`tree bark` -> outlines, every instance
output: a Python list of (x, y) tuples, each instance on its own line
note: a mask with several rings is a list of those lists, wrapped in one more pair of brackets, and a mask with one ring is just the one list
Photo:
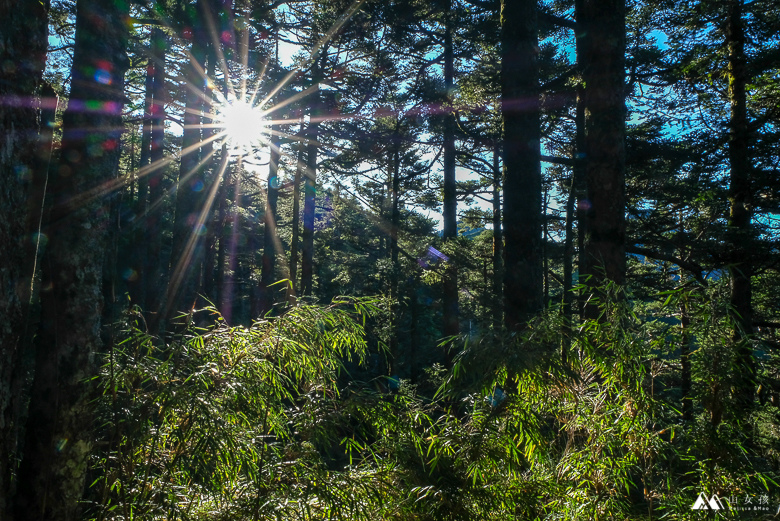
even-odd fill
[[(585, 146), (585, 113), (583, 87), (579, 86), (577, 90), (577, 97), (575, 111), (575, 162), (572, 169), (573, 181), (572, 187), (574, 194), (576, 206), (577, 236), (577, 281), (580, 286), (585, 280), (584, 274), (586, 269), (586, 265), (584, 253), (588, 222), (587, 217), (589, 203), (587, 199), (587, 182), (585, 168), (586, 163)], [(584, 319), (584, 307), (588, 296), (584, 290), (580, 289), (577, 300), (577, 309), (580, 319)]]
[(573, 306), (574, 302), (573, 287), (573, 278), (574, 236), (573, 226), (575, 214), (575, 174), (573, 171), (570, 186), (570, 191), (567, 200), (566, 206), (564, 250), (563, 267), (563, 282), (562, 286), (563, 300), (562, 349), (562, 360), (564, 364), (567, 362), (569, 352), (571, 345), (571, 338), (573, 322)]
[(517, 331), (542, 308), (542, 249), (541, 238), (542, 220), (540, 145), (540, 111), (537, 56), (539, 51), (538, 47), (536, 2), (532, 0), (501, 0), (501, 88), (504, 135), (504, 226), (505, 245), (504, 282), (505, 325), (507, 329)]
[(25, 209), (29, 186), (33, 193), (38, 187), (36, 182), (46, 165), (38, 158), (46, 148), (45, 139), (39, 142), (38, 111), (38, 97), (42, 106), (55, 100), (40, 99), (47, 46), (47, 29), (49, 2), (17, 2), (13, 0), (0, 0), (0, 18), (3, 26), (0, 30), (0, 64), (4, 64), (0, 90), (0, 126), (3, 130), (0, 140), (0, 281), (0, 359), (0, 517), (5, 516), (14, 466), (18, 425), (11, 406), (13, 390), (13, 376), (25, 335), (26, 311), (29, 303), (31, 279), (29, 266), (35, 263), (33, 242), (36, 238), (27, 234)]
[[(238, 155), (233, 172), (233, 211), (229, 242), (227, 244), (228, 248), (221, 248), (225, 240), (225, 235), (220, 239), (223, 273), (221, 299), (219, 303), (219, 309), (228, 324), (232, 324), (234, 313), (234, 306), (236, 302), (236, 280), (238, 275), (237, 270), (239, 266), (238, 257), (238, 245), (240, 233), (241, 217), (240, 207), (241, 201), (241, 180), (243, 169), (242, 157)], [(227, 258), (227, 264), (223, 261)]]
[(501, 203), (501, 172), (499, 162), (500, 155), (498, 143), (496, 144), (493, 153), (493, 193), (492, 208), (493, 212), (492, 216), (493, 232), (493, 288), (494, 300), (492, 305), (493, 309), (493, 326), (496, 330), (500, 329), (503, 323), (503, 311), (502, 307), (503, 295), (503, 241), (502, 226)]
[[(201, 162), (202, 124), (203, 73), (205, 61), (207, 36), (202, 27), (195, 30), (191, 50), (191, 58), (185, 69), (186, 95), (182, 144), (182, 154), (176, 198), (176, 204), (170, 267), (170, 275), (165, 316), (170, 320), (179, 312), (191, 310), (195, 306), (203, 260), (203, 242), (198, 224), (203, 220), (202, 212), (206, 211), (206, 185)], [(203, 0), (198, 0), (199, 14), (207, 11)]]
[(693, 418), (692, 376), (691, 353), (695, 348), (694, 336), (690, 330), (690, 316), (687, 299), (681, 303), (681, 328), (682, 332), (681, 339), (681, 391), (682, 419), (689, 423)]
[[(308, 134), (309, 143), (307, 147), (307, 160), (305, 172), (304, 201), (302, 243), (301, 289), (302, 295), (311, 295), (313, 290), (313, 270), (314, 236), (316, 193), (316, 178), (319, 129), (321, 112), (321, 104), (319, 90), (313, 96)], [(315, 82), (319, 82), (317, 66), (314, 71)]]
[[(445, 242), (457, 239), (456, 159), (455, 136), (456, 121), (452, 105), (452, 92), (454, 88), (454, 54), (452, 18), (451, 12), (452, 4), (448, 1), (444, 15), (445, 23), (444, 46), (444, 75), (446, 95), (444, 120), (443, 139), (443, 229), (442, 236)], [(453, 258), (447, 262), (443, 275), (443, 317), (442, 333), (444, 337), (449, 337), (459, 334), (457, 268)]]
[[(584, 151), (586, 160), (585, 173), (588, 194), (584, 245), (582, 254), (583, 275), (590, 275), (589, 288), (596, 289), (607, 279), (622, 286), (625, 282), (626, 263), (625, 254), (625, 91), (626, 11), (625, 0), (583, 0), (580, 20), (583, 30), (580, 65), (585, 86), (583, 96), (585, 123)], [(599, 312), (597, 306), (587, 306), (586, 315), (593, 317)]]
[(129, 14), (127, 4), (110, 0), (79, 0), (77, 7), (70, 101), (64, 116), (61, 161), (50, 177), (49, 190), (53, 202), (47, 220), (49, 241), (42, 265), (41, 323), (36, 341), (35, 373), (15, 504), (15, 521), (50, 520), (62, 521), (78, 519), (92, 445), (92, 408), (90, 379), (95, 375), (94, 354), (100, 348), (101, 280), (108, 214), (103, 186), (117, 172), (122, 119), (124, 73), (127, 67), (126, 45)]
[(279, 126), (271, 126), (271, 137), (269, 169), (267, 184), (267, 198), (264, 216), (264, 235), (262, 261), (262, 268), (260, 288), (260, 314), (263, 315), (269, 311), (273, 305), (272, 289), (269, 287), (275, 282), (276, 260), (276, 246), (279, 241), (277, 233), (277, 205), (280, 182), (278, 168), (280, 157)]
[[(304, 157), (304, 153), (306, 148), (303, 141), (299, 141), (298, 148), (296, 167), (293, 186), (292, 233), (290, 252), (289, 275), (291, 286), (291, 296), (297, 296), (299, 287), (297, 280), (298, 264), (298, 256), (300, 229), (300, 190), (303, 172), (305, 168)], [(303, 135), (304, 125), (305, 124), (301, 123), (301, 135)]]
[[(146, 306), (146, 292), (148, 285), (146, 278), (148, 274), (145, 269), (148, 264), (148, 251), (149, 245), (146, 240), (147, 230), (146, 221), (149, 208), (149, 176), (144, 174), (150, 169), (154, 100), (155, 65), (153, 57), (154, 40), (149, 43), (152, 48), (146, 70), (144, 113), (141, 128), (141, 135), (140, 158), (138, 170), (142, 175), (137, 176), (138, 188), (138, 195), (135, 205), (134, 212), (136, 216), (134, 234), (134, 247), (131, 253), (134, 257), (133, 268), (141, 275), (134, 281), (130, 281), (130, 292), (131, 304)], [(135, 168), (131, 174), (136, 175)]]
[[(227, 248), (228, 242), (226, 228), (227, 230), (228, 192), (228, 187), (230, 184), (233, 176), (229, 173), (222, 178), (219, 190), (219, 205), (217, 215), (217, 237), (218, 241), (216, 265), (216, 305), (220, 308), (225, 299), (226, 285)], [(229, 158), (226, 144), (223, 144), (221, 154), (223, 171), (227, 172)]]
[[(220, 216), (211, 207), (206, 222), (206, 236), (204, 242), (203, 276), (202, 291), (207, 300), (213, 303), (219, 301), (215, 301), (215, 270), (217, 250), (217, 230)], [(215, 128), (204, 130), (205, 146), (206, 150), (204, 156), (210, 156), (208, 163), (209, 167), (208, 184), (213, 188), (213, 183), (219, 183), (222, 173), (220, 160), (214, 152), (214, 142), (210, 138), (221, 130)], [(217, 53), (213, 41), (208, 49), (208, 67), (207, 74), (208, 78), (215, 78), (217, 69)], [(209, 110), (208, 120), (213, 122), (217, 119), (213, 105)], [(212, 93), (211, 88), (207, 85), (207, 98), (211, 99)]]
[(165, 285), (163, 279), (162, 244), (161, 208), (165, 194), (163, 180), (165, 164), (164, 155), (165, 92), (165, 68), (167, 43), (163, 31), (154, 27), (151, 36), (152, 55), (150, 59), (154, 68), (154, 74), (151, 115), (151, 145), (150, 170), (147, 176), (149, 188), (149, 203), (145, 220), (147, 252), (143, 278), (146, 284), (145, 297), (145, 310), (156, 315), (149, 321), (152, 331), (156, 333), (161, 311), (162, 289)]
[(388, 166), (391, 170), (391, 215), (390, 238), (390, 248), (392, 268), (390, 284), (391, 313), (390, 358), (389, 375), (399, 375), (399, 343), (401, 310), (399, 290), (400, 267), (399, 260), (399, 245), (398, 240), (400, 224), (400, 141), (401, 137), (398, 131), (400, 122), (396, 120), (396, 130), (393, 135), (392, 146), (388, 155)]
[(728, 223), (728, 239), (734, 256), (729, 266), (730, 282), (730, 308), (734, 329), (731, 337), (736, 349), (736, 375), (735, 382), (738, 405), (743, 410), (749, 410), (754, 402), (756, 369), (750, 339), (752, 335), (752, 293), (751, 280), (753, 269), (750, 260), (752, 205), (750, 174), (751, 170), (750, 153), (750, 133), (748, 124), (746, 87), (748, 74), (746, 64), (742, 0), (729, 0), (726, 32), (728, 51), (728, 95), (730, 106), (728, 153), (730, 172), (730, 183), (728, 193), (730, 208)]

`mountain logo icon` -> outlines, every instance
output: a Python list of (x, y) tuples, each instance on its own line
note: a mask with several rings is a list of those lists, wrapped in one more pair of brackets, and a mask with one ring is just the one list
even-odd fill
[(697, 499), (691, 508), (693, 510), (720, 510), (724, 509), (723, 505), (720, 499), (717, 494), (713, 494), (711, 498), (707, 499), (704, 493), (700, 493)]

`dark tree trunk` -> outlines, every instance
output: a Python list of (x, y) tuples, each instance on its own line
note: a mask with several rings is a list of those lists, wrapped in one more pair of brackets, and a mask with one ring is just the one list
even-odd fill
[(113, 341), (112, 325), (116, 320), (119, 309), (118, 295), (124, 295), (126, 286), (119, 281), (119, 268), (118, 264), (120, 256), (119, 247), (119, 240), (122, 230), (121, 216), (123, 215), (127, 197), (125, 184), (118, 179), (118, 175), (132, 175), (128, 173), (121, 174), (114, 170), (112, 180), (121, 188), (106, 195), (106, 205), (109, 216), (107, 224), (105, 241), (106, 245), (103, 259), (102, 282), (103, 303), (101, 321), (102, 325), (101, 336), (103, 345), (111, 345)]
[(547, 212), (549, 203), (548, 199), (549, 195), (546, 185), (543, 194), (543, 209), (542, 213), (543, 225), (542, 246), (543, 264), (543, 302), (546, 307), (549, 300), (549, 258), (548, 243), (549, 237), (548, 216)]
[(732, 339), (736, 347), (735, 374), (736, 395), (739, 406), (744, 410), (750, 409), (754, 403), (756, 370), (750, 339), (752, 335), (752, 293), (751, 280), (753, 269), (750, 261), (751, 245), (752, 196), (751, 192), (750, 133), (748, 125), (746, 87), (748, 75), (746, 64), (742, 0), (729, 0), (726, 34), (728, 49), (728, 70), (730, 114), (728, 152), (730, 172), (730, 184), (728, 194), (730, 206), (728, 238), (734, 258), (729, 266), (730, 282), (730, 306), (734, 328)]
[[(587, 214), (588, 210), (587, 193), (587, 183), (585, 169), (586, 159), (584, 150), (585, 144), (585, 112), (583, 94), (583, 89), (580, 85), (577, 90), (577, 96), (575, 112), (575, 162), (572, 170), (573, 180), (573, 187), (576, 205), (577, 237), (577, 251), (578, 285), (584, 282), (584, 275), (586, 267), (584, 259), (585, 239), (587, 232)], [(586, 292), (582, 290), (578, 293), (577, 308), (580, 319), (584, 319), (584, 307), (587, 297)]]
[(493, 307), (493, 326), (496, 330), (500, 329), (503, 323), (503, 308), (502, 304), (503, 298), (503, 241), (502, 226), (501, 203), (501, 172), (499, 162), (500, 154), (498, 145), (496, 145), (493, 152), (493, 198), (492, 202), (493, 208), (492, 222), (493, 226), (493, 292), (494, 296)]
[[(456, 122), (452, 104), (452, 93), (454, 86), (454, 64), (453, 25), (451, 11), (451, 2), (446, 2), (447, 9), (445, 13), (444, 56), (444, 75), (446, 94), (443, 139), (443, 229), (442, 236), (445, 242), (453, 240), (457, 237), (457, 206), (455, 173), (456, 169), (455, 130)], [(457, 270), (454, 260), (450, 260), (446, 265), (443, 276), (443, 318), (442, 333), (445, 338), (459, 334)]]
[(391, 170), (391, 212), (390, 245), (392, 269), (390, 284), (391, 314), (390, 359), (390, 375), (399, 374), (399, 344), (401, 311), (399, 291), (399, 279), (401, 275), (399, 261), (399, 246), (398, 239), (400, 224), (400, 203), (399, 199), (400, 191), (400, 136), (397, 131), (400, 122), (396, 121), (396, 131), (393, 136), (393, 145), (390, 151), (388, 165)]
[[(569, 196), (567, 200), (566, 213), (566, 232), (564, 252), (564, 275), (563, 298), (564, 313), (562, 356), (563, 363), (567, 362), (571, 341), (571, 336), (574, 326), (573, 322), (575, 299), (573, 284), (575, 248), (574, 225), (575, 219), (577, 223), (577, 234), (576, 232), (578, 259), (578, 282), (582, 281), (580, 277), (584, 268), (582, 255), (586, 225), (587, 189), (585, 173), (585, 111), (582, 84), (576, 88), (575, 122), (575, 135), (573, 147), (573, 161)], [(582, 59), (584, 32), (582, 24), (578, 24), (575, 31), (578, 71), (581, 79), (582, 70), (581, 63)], [(575, 15), (578, 21), (582, 21), (584, 0), (575, 0)], [(584, 298), (579, 298), (577, 308), (582, 319)]]
[[(202, 119), (201, 113), (204, 95), (202, 74), (206, 51), (206, 32), (196, 29), (191, 48), (190, 62), (185, 66), (186, 95), (182, 144), (182, 154), (176, 198), (176, 205), (170, 266), (170, 276), (165, 315), (169, 320), (182, 311), (189, 311), (195, 307), (203, 261), (203, 243), (200, 225), (205, 224), (207, 193), (201, 159), (202, 137), (201, 127)], [(204, 0), (199, 0), (199, 13), (205, 12)]]
[[(30, 236), (26, 234), (26, 201), (28, 184), (32, 187), (31, 195), (40, 187), (35, 185), (46, 167), (39, 154), (46, 149), (46, 139), (39, 140), (37, 97), (41, 96), (42, 76), (46, 58), (49, 2), (19, 2), (12, 0), (0, 0), (0, 65), (5, 63), (0, 84), (0, 124), (3, 133), (0, 142), (0, 271), (0, 390), (0, 517), (4, 517), (11, 479), (14, 469), (16, 442), (16, 422), (12, 412), (13, 374), (25, 336), (25, 316), (30, 297), (31, 271), (28, 266), (34, 264), (35, 258)], [(54, 100), (41, 99), (41, 107)]]
[[(588, 283), (591, 289), (601, 285), (606, 279), (622, 286), (625, 282), (626, 263), (625, 254), (625, 91), (626, 11), (625, 0), (583, 0), (580, 21), (584, 32), (579, 59), (584, 83), (585, 136), (584, 149), (586, 160), (585, 172), (588, 197), (583, 256), (583, 274), (591, 277)], [(593, 318), (598, 311), (594, 305), (584, 312)]]
[[(218, 243), (216, 265), (216, 305), (220, 308), (225, 299), (226, 285), (227, 248), (228, 242), (226, 230), (227, 228), (228, 187), (231, 183), (232, 175), (223, 175), (219, 191), (219, 203), (217, 219), (217, 237)], [(226, 172), (229, 161), (228, 157), (227, 146), (223, 144), (222, 149), (222, 163)]]
[(693, 419), (693, 398), (691, 394), (692, 387), (691, 354), (694, 343), (694, 336), (690, 330), (690, 316), (687, 302), (683, 301), (681, 308), (681, 325), (682, 329), (681, 348), (681, 387), (682, 417), (684, 421), (689, 422)]
[[(316, 193), (316, 178), (319, 129), (321, 112), (320, 94), (317, 90), (311, 106), (310, 124), (307, 135), (309, 142), (307, 149), (307, 160), (305, 172), (304, 201), (302, 243), (301, 290), (302, 295), (311, 295), (313, 290), (313, 270), (314, 236)], [(315, 79), (317, 74), (315, 71)]]
[(237, 270), (239, 266), (238, 257), (238, 242), (240, 234), (241, 216), (240, 210), (241, 198), (241, 179), (243, 168), (241, 156), (239, 156), (234, 167), (232, 179), (233, 183), (233, 212), (229, 238), (227, 242), (227, 248), (222, 247), (226, 240), (225, 233), (220, 240), (221, 254), (223, 260), (222, 289), (219, 309), (228, 324), (232, 324), (236, 299), (236, 288)]
[[(302, 295), (311, 295), (313, 283), (313, 262), (316, 191), (317, 144), (309, 144), (307, 152), (307, 165), (305, 171), (304, 199), (302, 245), (301, 288)], [(316, 139), (316, 123), (310, 129), (310, 138)]]
[[(300, 190), (303, 173), (305, 169), (304, 156), (304, 152), (306, 148), (303, 140), (298, 145), (297, 161), (293, 187), (292, 234), (290, 250), (289, 277), (292, 286), (291, 291), (292, 295), (298, 295), (299, 284), (297, 280), (298, 264), (298, 256), (300, 229)], [(301, 123), (301, 135), (303, 135), (303, 123)]]
[(409, 340), (409, 349), (410, 377), (413, 383), (417, 382), (419, 378), (421, 360), (419, 360), (421, 339), (420, 322), (419, 318), (420, 314), (420, 307), (418, 302), (419, 294), (419, 288), (423, 286), (420, 282), (420, 276), (416, 270), (412, 277), (411, 293), (409, 301), (409, 311), (411, 318)]
[[(42, 89), (41, 104), (40, 147), (37, 167), (33, 170), (28, 199), (26, 230), (30, 240), (26, 242), (24, 284), (20, 293), (24, 316), (24, 327), (21, 333), (21, 342), (17, 348), (15, 360), (3, 360), (13, 368), (10, 385), (10, 410), (4, 411), (5, 428), (10, 435), (7, 439), (3, 437), (3, 450), (8, 440), (8, 452), (2, 455), (13, 457), (7, 476), (12, 476), (11, 469), (15, 473), (21, 448), (19, 442), (24, 433), (24, 423), (26, 419), (31, 382), (30, 377), (35, 371), (35, 354), (34, 333), (39, 325), (39, 308), (34, 304), (40, 300), (41, 287), (39, 274), (41, 261), (47, 240), (44, 234), (44, 219), (46, 215), (46, 194), (53, 149), (53, 137), (58, 101), (58, 97), (50, 85), (44, 84)], [(10, 483), (2, 482), (3, 488), (0, 493), (5, 498), (13, 498), (18, 481)], [(8, 511), (9, 519), (13, 519), (9, 510), (13, 507), (9, 502), (0, 506), (0, 518)], [(3, 459), (1, 463), (2, 469), (6, 469), (7, 460)]]
[(150, 170), (147, 175), (149, 190), (149, 205), (146, 212), (145, 227), (146, 259), (143, 278), (146, 284), (145, 297), (145, 309), (151, 313), (155, 313), (149, 321), (152, 331), (156, 334), (161, 310), (162, 289), (165, 285), (163, 278), (164, 269), (162, 259), (162, 209), (165, 195), (163, 184), (164, 169), (167, 164), (164, 159), (165, 91), (165, 69), (167, 41), (162, 30), (154, 27), (151, 34), (152, 55), (150, 59), (154, 69), (152, 114)]
[[(203, 280), (202, 290), (207, 300), (213, 303), (217, 302), (215, 298), (215, 270), (217, 247), (217, 227), (219, 220), (218, 212), (211, 210), (206, 220), (206, 237), (204, 243)], [(204, 130), (205, 147), (206, 151), (205, 155), (210, 156), (209, 165), (209, 185), (213, 187), (213, 183), (220, 183), (222, 172), (219, 159), (214, 152), (214, 142), (212, 136), (216, 135), (220, 130), (216, 128)], [(208, 67), (207, 76), (215, 79), (217, 68), (217, 54), (213, 41), (208, 50)], [(212, 122), (216, 119), (212, 110), (208, 120)], [(212, 90), (207, 86), (207, 97), (211, 98)]]
[(275, 282), (276, 260), (277, 251), (276, 247), (279, 240), (277, 233), (277, 205), (280, 182), (278, 171), (280, 156), (279, 130), (278, 126), (272, 126), (271, 131), (272, 136), (267, 187), (267, 202), (264, 214), (264, 235), (262, 261), (262, 268), (260, 288), (260, 313), (265, 314), (273, 307), (273, 290), (270, 286)]
[[(43, 287), (47, 288), (41, 295), (41, 324), (36, 341), (35, 373), (15, 504), (15, 520), (77, 520), (79, 515), (93, 438), (92, 427), (91, 378), (95, 375), (94, 355), (100, 348), (101, 280), (108, 214), (103, 186), (117, 171), (122, 121), (124, 71), (127, 67), (126, 51), (128, 19), (127, 4), (110, 0), (80, 0), (77, 4), (75, 41), (70, 99), (63, 121), (62, 153), (59, 168), (52, 171), (49, 184), (52, 206), (46, 221), (49, 241), (42, 266)], [(100, 109), (84, 110), (95, 105), (99, 102)]]
[(569, 194), (567, 199), (566, 212), (563, 269), (563, 283), (562, 287), (563, 299), (563, 321), (562, 360), (566, 364), (571, 344), (571, 335), (573, 327), (574, 296), (573, 289), (573, 261), (575, 253), (574, 238), (575, 205), (577, 200), (576, 189), (578, 180), (576, 175), (580, 174), (577, 164), (577, 154), (575, 149), (574, 159), (575, 165), (572, 171)]
[[(134, 211), (136, 215), (132, 255), (134, 259), (132, 268), (141, 274), (135, 281), (129, 281), (131, 304), (146, 306), (147, 275), (146, 268), (148, 264), (148, 249), (149, 245), (146, 239), (147, 230), (146, 221), (149, 208), (149, 176), (144, 174), (149, 170), (151, 162), (151, 150), (154, 102), (155, 66), (152, 49), (147, 66), (145, 82), (145, 93), (144, 114), (141, 129), (141, 140), (138, 185), (138, 197), (136, 201)], [(151, 39), (151, 47), (153, 48), (155, 40)], [(137, 175), (134, 168), (131, 175)]]
[(504, 225), (505, 247), (504, 282), (505, 324), (508, 330), (518, 330), (542, 308), (542, 248), (541, 239), (542, 219), (540, 147), (540, 111), (537, 56), (539, 51), (538, 47), (536, 2), (531, 0), (501, 1), (501, 48), (502, 58), (501, 81), (502, 109), (504, 121)]
[[(41, 234), (45, 209), (45, 202), (46, 191), (53, 152), (53, 133), (59, 101), (58, 96), (50, 85), (44, 84), (42, 88), (40, 128), (38, 135), (39, 145), (36, 168), (32, 170), (32, 176), (27, 201), (26, 230), (29, 241), (25, 241), (26, 249), (25, 257), (26, 271), (24, 286), (25, 292), (22, 299), (23, 305), (28, 305), (36, 300), (36, 290), (39, 285), (35, 284), (39, 263), (40, 254), (43, 246)], [(28, 314), (24, 336), (30, 338), (30, 328), (33, 318)]]

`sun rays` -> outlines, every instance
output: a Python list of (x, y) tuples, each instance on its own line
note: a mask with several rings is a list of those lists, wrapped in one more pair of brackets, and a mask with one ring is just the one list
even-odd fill
[[(220, 27), (222, 21), (207, 8), (198, 13), (203, 39), (209, 39), (210, 53), (207, 57), (192, 50), (194, 32), (192, 28), (174, 29), (174, 24), (162, 19), (156, 23), (174, 44), (176, 55), (184, 58), (183, 68), (191, 67), (192, 73), (181, 83), (170, 76), (166, 81), (168, 92), (193, 93), (199, 103), (184, 106), (184, 99), (156, 98), (151, 103), (156, 115), (143, 117), (160, 120), (154, 124), (164, 128), (171, 123), (198, 137), (196, 142), (188, 142), (183, 147), (134, 164), (127, 172), (88, 189), (68, 200), (58, 202), (52, 213), (72, 211), (98, 199), (107, 199), (129, 187), (134, 191), (150, 178), (163, 189), (153, 194), (150, 189), (134, 211), (133, 226), (144, 227), (174, 199), (192, 190), (202, 192), (199, 203), (186, 218), (188, 236), (181, 251), (163, 267), (170, 280), (167, 292), (156, 311), (164, 317), (176, 303), (176, 293), (181, 290), (188, 270), (192, 269), (208, 228), (216, 227), (215, 213), (221, 197), (236, 199), (229, 204), (238, 205), (238, 197), (223, 186), (248, 178), (262, 192), (267, 191), (265, 176), (258, 176), (261, 165), (269, 168), (272, 152), (279, 155), (278, 164), (298, 165), (297, 147), (289, 144), (314, 145), (326, 155), (333, 155), (332, 151), (347, 150), (342, 143), (324, 143), (303, 131), (303, 124), (354, 118), (366, 118), (366, 114), (330, 113), (312, 113), (304, 117), (307, 102), (317, 106), (321, 91), (315, 75), (308, 84), (299, 80), (310, 75), (306, 72), (327, 49), (329, 43), (361, 8), (366, 0), (355, 0), (333, 24), (310, 42), (308, 57), (299, 59), (296, 66), (285, 70), (278, 65), (278, 43), (259, 51), (250, 42), (252, 28), (246, 14), (237, 11), (230, 27)], [(99, 104), (95, 101), (71, 99), (70, 111), (120, 113), (120, 104)], [(290, 273), (290, 266), (279, 237), (273, 235), (280, 273)], [(118, 135), (124, 128), (80, 128), (82, 132)], [(282, 169), (267, 181), (272, 189), (282, 189), (290, 183), (281, 183)], [(150, 52), (149, 60), (159, 67), (166, 67), (164, 53), (162, 61)], [(221, 239), (235, 244), (236, 239), (234, 230)], [(239, 209), (234, 208), (235, 216), (227, 218), (237, 227)], [(264, 224), (275, 227), (274, 218), (269, 218)], [(175, 168), (180, 169), (172, 183), (170, 178)], [(57, 102), (45, 98), (40, 104)], [(208, 45), (200, 40), (201, 51)], [(0, 103), (7, 104), (14, 101), (2, 99)], [(225, 31), (233, 34), (225, 39)], [(120, 146), (116, 137), (114, 147)], [(132, 118), (131, 112), (123, 115)]]
[(263, 111), (244, 100), (237, 99), (223, 103), (217, 107), (216, 122), (217, 128), (221, 127), (224, 132), (224, 138), (233, 155), (237, 154), (244, 155), (258, 147), (266, 145), (268, 132), (268, 122)]
[[(224, 51), (224, 31), (220, 31), (212, 13), (205, 10), (201, 13), (203, 25), (212, 42), (214, 64), (208, 67), (214, 77), (208, 74), (205, 65), (189, 51), (184, 51), (198, 79), (195, 85), (191, 79), (185, 88), (200, 97), (202, 108), (188, 111), (199, 123), (183, 125), (184, 130), (200, 132), (201, 140), (181, 151), (181, 158), (194, 153), (200, 160), (194, 171), (186, 172), (174, 187), (174, 191), (188, 190), (187, 179), (199, 175), (204, 176), (206, 195), (200, 207), (189, 217), (192, 224), (186, 244), (179, 257), (171, 260), (170, 286), (162, 314), (166, 316), (176, 301), (187, 271), (191, 269), (207, 227), (213, 226), (213, 210), (219, 197), (227, 197), (227, 192), (219, 189), (226, 182), (235, 183), (237, 197), (240, 171), (256, 170), (259, 163), (266, 164), (272, 152), (290, 158), (290, 163), (297, 163), (293, 155), (279, 145), (279, 141), (312, 143), (311, 139), (301, 134), (286, 131), (288, 125), (300, 125), (300, 114), (288, 120), (282, 109), (291, 105), (304, 103), (307, 97), (319, 95), (319, 86), (315, 84), (296, 91), (287, 87), (316, 59), (318, 54), (366, 0), (357, 0), (337, 21), (314, 46), (309, 57), (284, 75), (280, 81), (269, 81), (271, 69), (278, 69), (278, 43), (275, 58), (270, 51), (255, 70), (250, 66), (249, 23), (238, 13), (229, 39), (232, 53)], [(173, 162), (169, 157), (157, 163), (143, 166), (130, 177), (137, 178), (147, 175)], [(233, 232), (219, 240), (228, 240), (228, 249), (234, 257), (238, 216), (236, 212), (232, 219)], [(288, 261), (284, 255), (279, 255), (282, 272), (289, 272)], [(159, 207), (162, 201), (150, 201), (147, 212)], [(274, 237), (275, 251), (283, 252), (279, 237)], [(179, 38), (179, 45), (186, 48), (189, 42)], [(231, 309), (224, 309), (227, 317)], [(346, 115), (333, 115), (340, 119)]]

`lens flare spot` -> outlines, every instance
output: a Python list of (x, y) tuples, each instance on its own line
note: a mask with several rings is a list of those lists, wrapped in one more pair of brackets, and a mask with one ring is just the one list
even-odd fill
[(445, 262), (449, 261), (449, 257), (432, 246), (429, 246), (428, 251), (429, 257), (434, 258)]
[(112, 77), (110, 72), (104, 69), (99, 69), (94, 73), (94, 78), (96, 82), (105, 85), (112, 85)]
[(279, 189), (281, 185), (280, 180), (278, 176), (273, 176), (269, 181), (269, 187), (273, 189)]
[(101, 157), (103, 154), (104, 150), (101, 143), (97, 143), (90, 145), (87, 149), (87, 154), (91, 157)]
[(199, 180), (196, 180), (192, 183), (191, 188), (193, 192), (201, 192), (204, 188), (204, 184), (202, 180), (198, 179)]
[(139, 276), (137, 271), (136, 271), (131, 268), (129, 268), (124, 271), (122, 277), (123, 275), (124, 280), (131, 282), (138, 280)]

